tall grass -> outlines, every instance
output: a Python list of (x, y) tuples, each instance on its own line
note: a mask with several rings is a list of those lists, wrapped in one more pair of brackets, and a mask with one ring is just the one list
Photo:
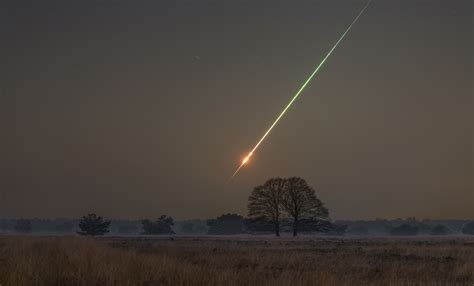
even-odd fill
[(78, 237), (9, 237), (0, 237), (0, 285), (27, 285), (208, 285), (467, 285), (472, 286), (474, 282), (474, 239), (351, 239), (317, 238), (283, 239), (233, 237), (215, 238), (155, 238), (151, 237), (137, 238), (103, 238), (97, 239)]

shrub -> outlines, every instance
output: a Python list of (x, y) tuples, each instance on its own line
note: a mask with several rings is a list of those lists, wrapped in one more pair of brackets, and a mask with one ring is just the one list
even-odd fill
[(154, 235), (174, 235), (175, 233), (172, 228), (174, 224), (173, 218), (169, 216), (163, 215), (154, 222), (151, 221), (147, 219), (142, 221), (143, 233), (143, 234)]
[(79, 227), (81, 231), (76, 232), (81, 235), (91, 235), (89, 236), (103, 235), (109, 232), (110, 222), (105, 220), (100, 216), (98, 216), (95, 214), (89, 214), (85, 216), (84, 215), (81, 221), (79, 223)]
[(207, 225), (209, 226), (208, 234), (220, 234), (225, 235), (234, 234), (238, 234), (243, 232), (244, 220), (242, 216), (235, 214), (224, 214), (219, 217), (207, 221)]

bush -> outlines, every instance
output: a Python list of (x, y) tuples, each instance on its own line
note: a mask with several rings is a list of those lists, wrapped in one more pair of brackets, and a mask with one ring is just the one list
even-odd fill
[(142, 221), (143, 233), (143, 234), (152, 235), (174, 235), (175, 233), (172, 228), (174, 224), (173, 218), (169, 216), (163, 215), (154, 222), (151, 221), (147, 219)]
[(207, 220), (207, 224), (209, 227), (208, 234), (214, 234), (225, 235), (238, 234), (243, 232), (244, 220), (242, 216), (235, 214), (225, 214), (215, 219)]
[(81, 235), (91, 235), (89, 236), (103, 235), (109, 232), (110, 222), (105, 220), (100, 216), (98, 216), (95, 214), (88, 214), (87, 216), (83, 216), (82, 220), (79, 223), (79, 227), (81, 231), (76, 232)]

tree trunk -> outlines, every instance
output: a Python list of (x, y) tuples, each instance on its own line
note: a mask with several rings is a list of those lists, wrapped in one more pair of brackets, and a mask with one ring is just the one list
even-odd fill
[(293, 229), (293, 237), (296, 237), (298, 232), (298, 218), (296, 217), (294, 218)]

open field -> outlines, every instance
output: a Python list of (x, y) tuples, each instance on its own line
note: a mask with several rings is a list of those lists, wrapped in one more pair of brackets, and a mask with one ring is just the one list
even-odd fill
[(0, 285), (7, 285), (220, 285), (470, 285), (474, 285), (474, 237), (445, 237), (441, 238), (425, 237), (403, 238), (340, 238), (328, 237), (274, 238), (265, 236), (183, 237), (108, 237), (97, 238), (69, 237), (2, 236), (0, 240)]

